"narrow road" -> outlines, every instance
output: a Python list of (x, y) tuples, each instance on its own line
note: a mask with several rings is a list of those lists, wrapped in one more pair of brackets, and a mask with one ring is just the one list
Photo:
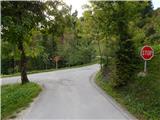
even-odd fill
[[(134, 117), (128, 113), (128, 112), (123, 109), (113, 100), (108, 96), (107, 95), (105, 96), (101, 90), (96, 88), (93, 80), (93, 76), (95, 72), (99, 70), (99, 65), (95, 64), (96, 65), (92, 65), (85, 67), (71, 69), (49, 72), (33, 74), (28, 76), (30, 80), (38, 83), (42, 85), (43, 86), (43, 90), (41, 93), (35, 100), (27, 109), (22, 111), (17, 117), (19, 119), (113, 119), (119, 119), (123, 120), (134, 119)], [(2, 80), (2, 84), (12, 83), (17, 82), (19, 82), (20, 77), (13, 77), (9, 78), (3, 78)]]

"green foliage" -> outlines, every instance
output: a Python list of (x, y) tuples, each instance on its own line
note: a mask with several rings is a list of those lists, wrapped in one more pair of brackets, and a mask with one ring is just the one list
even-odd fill
[(2, 74), (10, 74), (21, 71), (17, 69), (21, 60), (22, 54), (27, 57), (23, 61), (27, 62), (25, 64), (28, 71), (33, 70), (47, 69), (54, 68), (55, 64), (52, 60), (54, 56), (60, 55), (62, 58), (59, 63), (58, 67), (64, 67), (70, 65), (76, 65), (83, 64), (91, 62), (95, 55), (94, 45), (96, 45), (92, 43), (93, 36), (93, 32), (88, 33), (88, 31), (92, 30), (93, 21), (91, 17), (91, 12), (86, 12), (84, 16), (85, 21), (81, 20), (77, 18), (77, 11), (71, 14), (71, 7), (67, 6), (64, 2), (56, 0), (57, 1), (48, 1), (44, 2), (38, 1), (14, 2), (6, 1), (2, 1), (2, 49)]
[[(135, 62), (137, 57), (135, 53), (134, 44), (131, 33), (129, 31), (129, 27), (130, 23), (136, 14), (136, 12), (135, 11), (132, 15), (133, 7), (134, 9), (136, 5), (133, 1), (132, 3), (128, 2), (109, 2), (106, 1), (102, 2), (93, 2), (94, 19), (97, 21), (98, 27), (101, 31), (100, 32), (101, 38), (104, 38), (105, 42), (105, 49), (102, 50), (104, 51), (103, 55), (105, 55), (107, 59), (103, 61), (104, 67), (108, 67), (107, 64), (109, 63), (108, 60), (112, 61), (114, 62), (113, 66), (109, 67), (112, 68), (111, 71), (113, 71), (112, 76), (115, 76), (112, 80), (114, 86), (116, 87), (124, 85), (134, 76)], [(111, 59), (107, 58), (111, 57)]]
[(44, 3), (39, 1), (27, 1), (23, 2), (17, 1), (2, 1), (2, 24), (2, 39), (9, 42), (16, 48), (18, 48), (20, 56), (20, 62), (21, 80), (23, 84), (29, 82), (28, 77), (27, 79), (26, 69), (27, 61), (26, 56), (26, 52), (25, 48), (28, 42), (27, 41), (28, 36), (30, 35), (30, 31), (34, 28), (38, 28), (38, 24), (42, 24), (43, 20), (45, 20), (44, 9)]
[(41, 87), (38, 85), (34, 83), (30, 83), (23, 85), (19, 84), (7, 85), (3, 85), (1, 89), (1, 115), (2, 119), (4, 119), (8, 117), (12, 117), (10, 116), (17, 112), (21, 109), (27, 106), (28, 106), (29, 103), (32, 102), (33, 98), (37, 96), (41, 90)]
[[(160, 54), (159, 54), (152, 59), (154, 60), (148, 61), (148, 72), (147, 76), (143, 77), (140, 77), (136, 76), (136, 79), (125, 86), (121, 88), (116, 88), (111, 87), (110, 82), (109, 82), (99, 73), (97, 76), (96, 82), (106, 93), (110, 95), (120, 103), (123, 105), (132, 113), (139, 119), (146, 120), (150, 119), (154, 120), (158, 120), (160, 117), (160, 80), (159, 82), (160, 77), (159, 72), (160, 74)], [(143, 60), (140, 65), (139, 65), (142, 71), (143, 69)], [(158, 49), (154, 51), (157, 53), (159, 51)]]
[[(54, 66), (51, 60), (49, 59), (56, 54), (57, 38), (61, 36), (62, 35), (64, 30), (64, 26), (67, 26), (68, 22), (69, 10), (70, 8), (64, 3), (60, 1), (48, 1), (44, 2), (38, 1), (27, 1), (23, 2), (13, 1), (2, 1), (2, 49), (2, 73), (5, 74), (9, 74), (17, 72), (17, 66), (19, 66), (21, 56), (21, 52), (24, 51), (23, 53), (26, 55), (26, 60), (23, 60), (28, 62), (28, 70), (39, 69), (45, 69), (49, 68), (54, 67)], [(61, 7), (61, 9), (58, 8)]]
[[(94, 13), (93, 17), (96, 22), (97, 26), (93, 26), (97, 29), (99, 37), (104, 40), (105, 48), (103, 48), (104, 53), (102, 54), (109, 59), (104, 59), (103, 64), (103, 73), (97, 79), (97, 84), (101, 86), (106, 92), (112, 96), (119, 102), (126, 106), (128, 110), (135, 114), (138, 119), (160, 119), (159, 107), (160, 108), (159, 102), (160, 103), (159, 99), (160, 95), (158, 91), (160, 87), (159, 79), (160, 65), (159, 56), (160, 52), (159, 45), (159, 35), (158, 37), (159, 31), (159, 9), (153, 12), (152, 6), (150, 2), (141, 2), (139, 5), (139, 2), (109, 2), (103, 1), (105, 2), (92, 2), (92, 6)], [(147, 67), (149, 74), (145, 77), (137, 77), (138, 72), (143, 71), (143, 61), (138, 57), (140, 48), (145, 44), (153, 46), (155, 52), (155, 56), (152, 61), (148, 61), (149, 66)], [(106, 80), (106, 75), (108, 79), (108, 74), (109, 76), (108, 82)], [(114, 87), (122, 85), (124, 86), (116, 88)]]
[(143, 29), (145, 33), (145, 43), (158, 44), (160, 43), (160, 9), (158, 9), (154, 11), (151, 17), (148, 18), (148, 21), (143, 28)]
[(29, 35), (25, 38), (26, 40), (24, 43), (25, 50), (26, 52), (26, 56), (34, 58), (35, 57), (36, 57), (41, 54), (44, 50), (44, 48), (42, 44), (43, 37), (41, 33), (40, 32), (40, 31), (32, 29), (30, 32), (31, 35)]
[[(139, 1), (135, 2), (123, 1), (102, 1), (100, 2), (92, 1), (90, 6), (85, 6), (85, 10), (82, 17), (78, 18), (77, 15), (77, 11), (71, 14), (71, 7), (67, 6), (64, 2), (60, 1), (32, 2), (32, 1), (23, 3), (19, 2), (13, 2), (3, 1), (2, 4), (2, 53), (2, 74), (9, 74), (19, 72), (18, 68), (20, 60), (20, 56), (21, 52), (18, 48), (20, 41), (23, 41), (24, 50), (26, 55), (26, 60), (28, 61), (27, 68), (29, 70), (37, 70), (55, 68), (55, 63), (51, 60), (55, 56), (61, 56), (62, 58), (59, 63), (58, 67), (64, 67), (88, 63), (94, 60), (96, 55), (98, 59), (99, 57), (103, 67), (104, 74), (108, 68), (111, 72), (110, 75), (112, 86), (120, 86), (127, 83), (134, 78), (136, 67), (139, 63), (140, 60), (138, 56), (139, 51), (134, 48), (139, 48), (146, 44), (152, 45), (159, 44), (159, 9), (153, 11), (151, 2), (147, 1)], [(16, 22), (20, 19), (17, 11), (21, 12), (21, 22)], [(12, 7), (18, 7), (16, 12)], [(36, 6), (33, 10), (31, 6)], [(34, 11), (38, 16), (34, 16)], [(31, 14), (28, 13), (29, 10)]]
[(119, 3), (117, 6), (119, 10), (118, 9), (117, 16), (118, 17), (116, 22), (117, 26), (117, 33), (119, 37), (118, 42), (118, 48), (116, 52), (116, 74), (118, 78), (119, 79), (113, 79), (116, 80), (116, 86), (118, 86), (125, 85), (130, 79), (131, 81), (132, 76), (134, 76), (134, 65), (136, 56), (135, 52), (134, 45), (130, 37), (130, 34), (128, 32), (128, 25), (127, 25), (129, 17), (130, 17), (127, 13), (128, 8), (127, 7), (126, 3)]
[[(24, 40), (25, 36), (28, 35), (31, 29), (38, 25), (39, 21), (44, 19), (43, 11), (44, 7), (42, 2), (34, 2), (36, 1), (30, 2), (27, 1), (23, 2), (17, 2), (11, 1), (13, 2), (7, 1), (3, 1), (2, 4), (2, 26), (3, 24), (2, 33), (3, 33), (2, 36), (3, 39), (9, 41), (13, 44), (18, 44), (19, 41)], [(34, 10), (33, 8), (34, 6)], [(15, 9), (17, 10), (14, 10)]]
[[(89, 41), (86, 40), (81, 39), (77, 40), (77, 42), (74, 40), (73, 39), (71, 43), (71, 40), (69, 43), (65, 43), (65, 45), (60, 46), (59, 49), (58, 54), (62, 56), (66, 62), (66, 64), (70, 66), (77, 65), (85, 64), (90, 62), (93, 61), (93, 60), (95, 56), (95, 51), (93, 45), (87, 42)], [(75, 41), (78, 44), (74, 45), (75, 43), (74, 44)]]
[(89, 30), (91, 30), (91, 17), (88, 21), (89, 15), (83, 15), (85, 16), (79, 19), (76, 16), (76, 10), (70, 17), (71, 20), (69, 26), (66, 26), (66, 27), (64, 31), (64, 38), (63, 43), (59, 44), (57, 54), (63, 57), (63, 59), (66, 65), (70, 66), (77, 65), (85, 64), (91, 62), (95, 57), (95, 50), (94, 45), (92, 41), (92, 37), (93, 38), (91, 33), (88, 33)]
[[(135, 54), (140, 52), (135, 49), (141, 47), (145, 44), (153, 44), (153, 42), (151, 42), (152, 38), (157, 39), (158, 37), (158, 20), (159, 13), (158, 10), (154, 11), (153, 12), (152, 3), (149, 1), (139, 1), (135, 2), (123, 1), (106, 1), (98, 2), (94, 1), (92, 2), (91, 3), (91, 9), (94, 22), (95, 20), (96, 26), (93, 26), (96, 32), (101, 45), (102, 52), (99, 54), (104, 57), (103, 64), (103, 72), (106, 73), (105, 70), (110, 70), (110, 81), (113, 86), (118, 87), (125, 85), (132, 80), (133, 80), (136, 73), (137, 65), (140, 63), (139, 54)], [(155, 17), (154, 28), (151, 22)]]

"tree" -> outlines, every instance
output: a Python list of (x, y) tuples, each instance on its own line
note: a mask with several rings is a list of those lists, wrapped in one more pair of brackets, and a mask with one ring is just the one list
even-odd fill
[(116, 14), (115, 12), (115, 17), (118, 19), (114, 22), (116, 22), (117, 27), (116, 31), (118, 35), (118, 45), (119, 47), (116, 52), (116, 68), (117, 80), (115, 84), (115, 86), (119, 86), (126, 85), (126, 84), (134, 74), (134, 65), (135, 57), (136, 57), (134, 45), (129, 32), (128, 33), (128, 28), (130, 17), (128, 13), (127, 14), (128, 8), (127, 3), (123, 2), (118, 2), (117, 4), (117, 8), (118, 10)]
[(100, 59), (101, 69), (102, 73), (106, 73), (104, 69), (106, 69), (108, 66), (109, 60), (108, 62), (108, 57), (112, 55), (114, 56), (114, 52), (115, 46), (116, 45), (114, 41), (115, 41), (114, 29), (115, 27), (113, 22), (114, 20), (113, 14), (112, 14), (114, 11), (114, 6), (113, 8), (114, 2), (112, 1), (104, 1), (98, 2), (94, 1), (92, 2), (91, 3), (92, 7), (93, 13), (92, 17), (94, 21), (94, 28), (91, 29), (93, 29), (95, 34), (92, 34), (95, 36), (96, 40), (95, 40), (98, 44)]
[[(108, 55), (111, 58), (109, 62), (110, 62), (109, 69), (110, 67), (112, 77), (109, 78), (113, 77), (112, 81), (112, 85), (116, 87), (126, 85), (129, 80), (131, 80), (135, 73), (135, 64), (137, 60), (137, 56), (135, 53), (135, 44), (133, 38), (133, 26), (137, 26), (140, 24), (140, 20), (149, 15), (152, 10), (150, 6), (151, 6), (150, 2), (138, 2), (118, 1), (109, 1), (98, 2), (94, 1), (93, 3), (92, 1), (92, 9), (94, 14), (94, 18), (99, 27), (98, 27), (101, 34), (101, 37), (105, 39), (105, 49), (102, 50), (106, 53), (103, 54), (108, 58)], [(107, 59), (103, 61), (104, 65), (103, 68), (107, 67), (105, 63), (108, 63)], [(142, 25), (143, 26), (139, 26), (140, 27), (144, 26)]]
[(27, 1), (23, 2), (19, 1), (13, 2), (15, 1), (2, 1), (2, 5), (1, 3), (2, 9), (2, 39), (11, 43), (12, 43), (13, 46), (17, 46), (18, 49), (20, 53), (20, 64), (21, 78), (22, 84), (29, 82), (28, 77), (27, 79), (26, 66), (27, 64), (26, 53), (25, 49), (24, 44), (27, 40), (28, 37), (27, 37), (30, 33), (31, 30), (41, 24), (41, 20), (42, 22), (45, 18), (45, 16), (43, 13), (44, 7), (44, 3), (39, 1)]

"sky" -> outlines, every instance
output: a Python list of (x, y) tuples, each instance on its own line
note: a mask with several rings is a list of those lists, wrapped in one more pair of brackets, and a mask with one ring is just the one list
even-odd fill
[[(78, 12), (78, 17), (82, 16), (83, 11), (82, 6), (83, 5), (88, 3), (88, 0), (64, 0), (64, 3), (65, 1), (68, 5), (72, 5), (72, 11), (73, 13), (76, 9)], [(160, 8), (160, 0), (152, 0), (152, 1), (154, 8), (155, 9)]]

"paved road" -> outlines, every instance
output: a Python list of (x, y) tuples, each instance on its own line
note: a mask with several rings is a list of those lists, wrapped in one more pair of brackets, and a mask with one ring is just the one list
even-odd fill
[[(93, 65), (85, 67), (71, 69), (48, 72), (29, 75), (29, 79), (38, 83), (42, 85), (43, 87), (43, 91), (27, 109), (21, 112), (18, 116), (18, 118), (23, 119), (121, 119), (125, 120), (130, 119), (135, 119), (128, 112), (124, 110), (113, 100), (108, 96), (103, 93), (95, 84), (93, 80), (93, 79), (95, 72), (99, 70), (99, 65), (95, 64), (97, 65)], [(20, 77), (14, 77), (10, 78), (3, 78), (2, 83), (3, 84), (11, 83), (15, 82), (19, 82)]]

